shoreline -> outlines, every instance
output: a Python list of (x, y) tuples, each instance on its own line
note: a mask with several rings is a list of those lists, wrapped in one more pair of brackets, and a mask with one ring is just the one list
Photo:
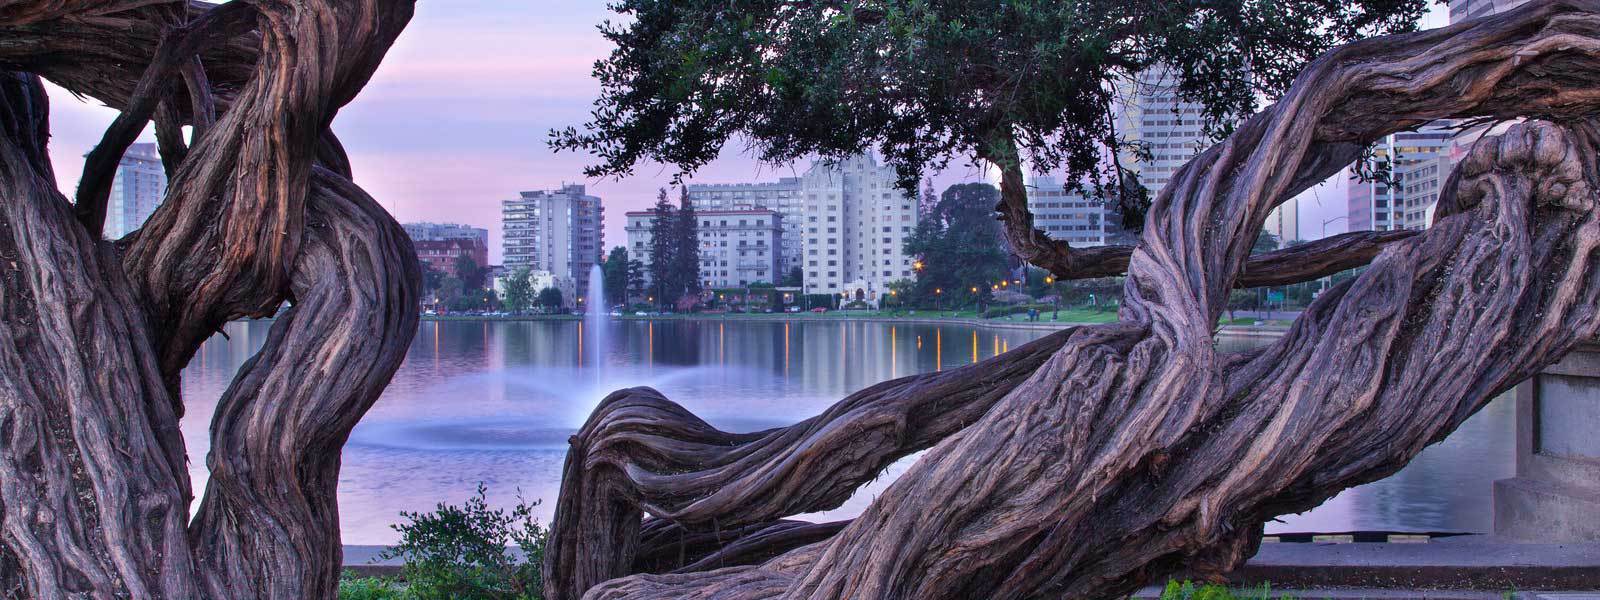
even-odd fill
[[(607, 318), (616, 321), (707, 321), (712, 322), (735, 321), (845, 321), (924, 325), (941, 325), (946, 324), (1017, 330), (1054, 331), (1071, 327), (1102, 324), (1112, 322), (1114, 318), (1098, 321), (1069, 320), (1053, 321), (1032, 321), (951, 316), (947, 317), (911, 315), (860, 315), (840, 314), (836, 311), (820, 315), (803, 313), (766, 313), (702, 314), (642, 316), (627, 315)], [(583, 321), (582, 315), (477, 316), (421, 316), (421, 322), (472, 322)], [(1251, 337), (1263, 337), (1274, 338), (1283, 336), (1289, 329), (1286, 325), (1222, 325), (1217, 330), (1217, 334)]]

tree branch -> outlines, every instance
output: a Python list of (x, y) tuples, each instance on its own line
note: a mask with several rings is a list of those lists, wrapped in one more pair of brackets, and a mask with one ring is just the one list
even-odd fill
[(122, 156), (148, 123), (170, 84), (169, 79), (176, 68), (202, 50), (221, 41), (235, 37), (255, 26), (256, 7), (248, 2), (229, 2), (205, 12), (193, 22), (180, 26), (171, 33), (162, 37), (156, 48), (153, 58), (136, 85), (129, 103), (108, 128), (100, 141), (87, 156), (76, 196), (75, 211), (79, 220), (94, 238), (99, 238), (103, 230), (109, 196), (115, 173)]

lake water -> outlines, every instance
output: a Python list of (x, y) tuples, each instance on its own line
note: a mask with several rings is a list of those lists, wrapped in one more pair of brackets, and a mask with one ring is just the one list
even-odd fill
[[(669, 321), (609, 322), (606, 347), (596, 349), (577, 321), (451, 321), (422, 323), (407, 359), (380, 400), (356, 428), (344, 451), (339, 493), (343, 539), (348, 545), (393, 543), (399, 511), (430, 511), (437, 502), (461, 503), (481, 481), (488, 486), (491, 504), (508, 505), (518, 496), (544, 500), (539, 516), (547, 522), (555, 502), (567, 439), (605, 394), (622, 387), (648, 384), (725, 431), (750, 431), (788, 424), (809, 417), (850, 393), (886, 379), (971, 364), (1047, 334), (1043, 331), (849, 321)], [(1491, 482), (1513, 473), (1514, 411), (1508, 398), (1491, 403), (1443, 443), (1431, 447), (1392, 478), (1346, 491), (1315, 510), (1268, 525), (1268, 532), (1413, 531), (1489, 531), (1492, 525)], [(203, 489), (207, 429), (216, 401), (239, 366), (265, 342), (270, 322), (237, 322), (205, 344), (184, 374), (183, 389), (189, 407), (183, 425), (196, 491)], [(807, 518), (842, 518), (856, 514), (914, 458), (899, 463), (839, 509)], [(1226, 350), (1270, 342), (1257, 338), (1221, 339)]]

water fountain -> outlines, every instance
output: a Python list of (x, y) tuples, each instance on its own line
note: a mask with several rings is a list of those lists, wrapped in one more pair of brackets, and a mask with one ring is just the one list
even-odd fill
[(584, 324), (586, 355), (584, 361), (595, 374), (597, 379), (601, 379), (604, 368), (604, 362), (609, 342), (609, 309), (604, 290), (604, 279), (602, 267), (598, 263), (590, 269), (587, 291)]

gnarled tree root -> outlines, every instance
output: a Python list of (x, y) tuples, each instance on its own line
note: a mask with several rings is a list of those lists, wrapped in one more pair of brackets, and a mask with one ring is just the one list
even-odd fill
[[(1052, 355), (971, 423), (938, 443), (838, 534), (761, 563), (692, 572), (633, 575), (595, 583), (595, 578), (629, 565), (608, 552), (562, 552), (547, 562), (552, 598), (626, 598), (1109, 598), (1126, 594), (1157, 576), (1181, 570), (1203, 576), (1233, 569), (1256, 549), (1265, 519), (1313, 507), (1338, 491), (1391, 474), (1489, 401), (1600, 330), (1597, 200), (1600, 137), (1592, 120), (1600, 101), (1600, 3), (1579, 0), (1539, 3), (1453, 28), (1353, 43), (1315, 61), (1281, 101), (1246, 122), (1227, 140), (1186, 165), (1150, 210), (1142, 242), (1130, 256), (1121, 323), (1076, 329)], [(1375, 138), (1434, 119), (1485, 116), (1540, 117), (1477, 144), (1452, 176), (1441, 202), (1447, 216), (1425, 233), (1387, 243), (1362, 275), (1323, 294), (1284, 337), (1267, 348), (1227, 355), (1215, 351), (1211, 329), (1245, 273), (1250, 248), (1269, 210), (1305, 186), (1327, 177)], [(693, 416), (672, 413), (662, 429), (623, 419), (618, 445), (609, 447), (612, 418), (604, 406), (576, 444), (571, 467), (589, 487), (562, 489), (590, 501), (558, 516), (557, 527), (577, 527), (626, 555), (644, 512), (666, 520), (697, 494), (674, 495), (696, 479), (702, 459), (726, 450), (679, 431)], [(782, 479), (753, 464), (754, 481), (802, 485), (791, 497), (835, 489), (836, 481)], [(679, 523), (689, 530), (740, 515), (747, 506), (733, 504)], [(761, 519), (786, 517), (751, 501)], [(722, 440), (735, 451), (749, 440)], [(561, 564), (576, 555), (588, 565)]]

